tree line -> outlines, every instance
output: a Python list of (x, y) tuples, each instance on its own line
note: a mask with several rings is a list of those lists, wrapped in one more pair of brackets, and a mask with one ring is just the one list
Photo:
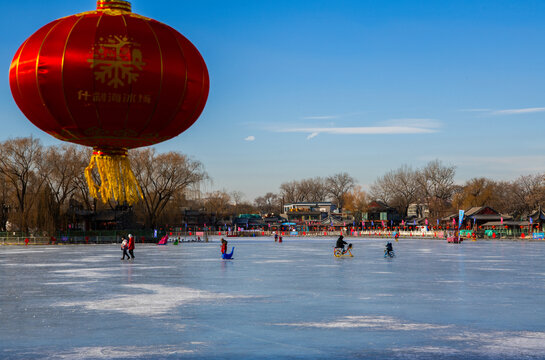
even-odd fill
[[(331, 201), (341, 210), (350, 212), (358, 218), (368, 210), (370, 202), (378, 200), (396, 209), (400, 214), (406, 216), (410, 204), (424, 205), (430, 211), (429, 218), (440, 218), (458, 210), (478, 206), (488, 205), (500, 212), (521, 216), (539, 207), (545, 200), (545, 174), (523, 175), (513, 181), (497, 181), (484, 177), (471, 178), (461, 185), (455, 183), (456, 168), (435, 160), (418, 169), (404, 165), (377, 178), (366, 192), (348, 172), (281, 183), (277, 192), (268, 192), (251, 202), (244, 199), (244, 194), (238, 191), (217, 190), (205, 193), (200, 192), (202, 184), (210, 179), (202, 163), (176, 151), (159, 153), (152, 148), (129, 150), (131, 165), (142, 190), (144, 199), (131, 207), (137, 222), (147, 228), (155, 228), (167, 224), (180, 224), (183, 210), (190, 209), (212, 214), (217, 218), (227, 218), (242, 213), (278, 214), (282, 212), (282, 206), (287, 203)], [(6, 140), (0, 144), (0, 230), (17, 229), (26, 232), (30, 230), (51, 234), (58, 230), (65, 230), (74, 220), (74, 210), (79, 209), (94, 213), (107, 209), (114, 209), (122, 205), (111, 201), (105, 204), (90, 197), (84, 173), (92, 154), (91, 148), (68, 144), (56, 146), (44, 146), (37, 138), (27, 137)]]
[(498, 181), (484, 177), (475, 177), (460, 185), (455, 183), (456, 167), (444, 164), (439, 160), (433, 160), (421, 168), (414, 169), (408, 165), (403, 165), (380, 176), (371, 184), (368, 191), (364, 191), (350, 175), (343, 173), (323, 178), (319, 177), (282, 183), (278, 193), (268, 193), (255, 199), (255, 206), (262, 212), (280, 211), (281, 203), (300, 202), (311, 202), (328, 200), (334, 202), (338, 208), (348, 211), (360, 219), (362, 214), (368, 211), (369, 205), (372, 201), (380, 201), (393, 208), (402, 216), (406, 216), (410, 205), (415, 204), (427, 208), (431, 219), (439, 219), (463, 209), (481, 206), (489, 206), (502, 213), (510, 214), (517, 218), (529, 213), (545, 203), (545, 174), (522, 175), (513, 181)]
[[(84, 172), (92, 155), (92, 149), (70, 144), (56, 146), (43, 146), (38, 139), (30, 137), (5, 140), (0, 145), (0, 207), (0, 232), (14, 229), (26, 232), (30, 230), (51, 234), (58, 230), (66, 230), (75, 218), (75, 210), (85, 210), (93, 214), (105, 209), (114, 209), (125, 204), (118, 204), (111, 201), (105, 204), (90, 197)], [(162, 223), (173, 223), (180, 207), (186, 202), (188, 190), (204, 181), (208, 176), (200, 162), (178, 152), (158, 153), (152, 148), (129, 150), (129, 156), (133, 170), (142, 190), (144, 199), (132, 207), (138, 222), (149, 228), (153, 228)]]

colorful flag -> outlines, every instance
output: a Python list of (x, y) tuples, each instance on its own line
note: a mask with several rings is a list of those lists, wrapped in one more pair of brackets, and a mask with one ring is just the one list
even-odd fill
[(502, 219), (500, 221), (503, 226), (503, 217), (499, 218)]
[(459, 210), (459, 223), (458, 227), (460, 228), (461, 225), (464, 217), (464, 210)]

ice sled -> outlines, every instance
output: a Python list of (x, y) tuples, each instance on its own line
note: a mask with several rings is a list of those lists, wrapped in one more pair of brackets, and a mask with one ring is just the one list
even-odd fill
[(158, 243), (158, 245), (167, 245), (168, 239), (168, 235), (165, 235), (163, 238), (162, 237)]
[(448, 237), (447, 238), (447, 243), (460, 243), (464, 240), (460, 237), (456, 236), (450, 236)]
[(233, 255), (234, 249), (234, 247), (232, 247), (232, 249), (230, 253), (222, 253), (222, 259), (231, 259)]

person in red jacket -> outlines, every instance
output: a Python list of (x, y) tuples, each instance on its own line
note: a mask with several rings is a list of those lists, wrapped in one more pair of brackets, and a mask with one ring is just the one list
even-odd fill
[(128, 238), (129, 238), (128, 243), (128, 249), (130, 256), (131, 256), (133, 260), (135, 257), (133, 252), (135, 247), (135, 240), (131, 233), (130, 235), (129, 233)]
[(221, 241), (221, 253), (224, 254), (226, 253), (227, 249), (227, 241), (222, 238)]

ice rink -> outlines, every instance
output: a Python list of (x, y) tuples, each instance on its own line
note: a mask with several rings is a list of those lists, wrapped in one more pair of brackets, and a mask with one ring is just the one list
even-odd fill
[(207, 243), (185, 243), (163, 246), (136, 244), (135, 261), (121, 261), (119, 245), (104, 245), (0, 247), (0, 359), (364, 359), (545, 359), (545, 242), (483, 241), (447, 244), (445, 240), (401, 240), (393, 243), (397, 257), (388, 260), (383, 257), (384, 240), (347, 238), (354, 244), (353, 258), (335, 258), (332, 254), (335, 239), (285, 238), (283, 243), (276, 243), (270, 238), (229, 238), (229, 250), (235, 245), (234, 260), (221, 260), (219, 238)]

